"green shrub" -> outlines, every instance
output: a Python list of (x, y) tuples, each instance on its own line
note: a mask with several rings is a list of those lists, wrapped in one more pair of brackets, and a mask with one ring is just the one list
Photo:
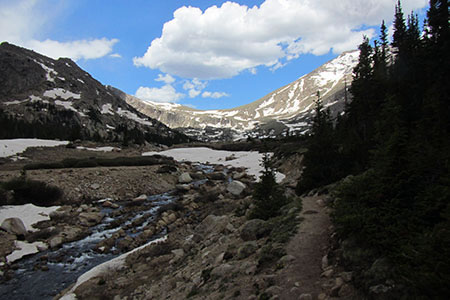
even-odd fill
[(13, 198), (13, 204), (17, 205), (30, 203), (41, 206), (50, 206), (62, 198), (63, 194), (62, 190), (57, 187), (49, 185), (47, 183), (39, 181), (26, 179), (25, 177), (18, 177), (5, 182), (2, 185), (4, 190), (10, 191), (14, 191)]

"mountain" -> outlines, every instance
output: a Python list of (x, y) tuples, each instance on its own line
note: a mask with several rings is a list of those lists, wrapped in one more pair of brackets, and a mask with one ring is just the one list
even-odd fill
[(100, 141), (119, 141), (125, 143), (142, 143), (146, 142), (166, 144), (170, 145), (174, 143), (185, 142), (189, 140), (185, 135), (171, 129), (162, 123), (139, 112), (116, 95), (112, 93), (104, 86), (80, 68), (71, 60), (67, 58), (62, 58), (55, 60), (32, 51), (5, 42), (0, 45), (0, 138), (35, 137), (40, 138), (77, 139), (86, 139)]
[(308, 131), (314, 107), (314, 102), (317, 98), (317, 92), (320, 92), (320, 96), (325, 106), (330, 108), (335, 115), (344, 108), (345, 85), (351, 82), (353, 69), (358, 61), (359, 51), (355, 50), (343, 53), (335, 59), (326, 63), (312, 72), (252, 103), (231, 109), (202, 111), (177, 104), (144, 101), (113, 88), (109, 87), (112, 92), (142, 113), (158, 120), (172, 128), (176, 128), (191, 136), (202, 137), (208, 140), (239, 139), (250, 137), (265, 137), (292, 134), (302, 134)]

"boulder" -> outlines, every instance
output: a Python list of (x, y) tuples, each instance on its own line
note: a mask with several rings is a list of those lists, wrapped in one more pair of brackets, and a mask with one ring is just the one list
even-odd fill
[(216, 172), (208, 174), (207, 173), (207, 178), (211, 180), (226, 180), (227, 178), (227, 176), (222, 172)]
[(257, 240), (267, 235), (270, 231), (264, 220), (257, 219), (253, 219), (246, 222), (242, 227), (240, 232), (240, 236), (244, 241), (248, 241)]
[(250, 241), (245, 243), (237, 249), (237, 258), (239, 259), (243, 259), (248, 257), (255, 253), (258, 248), (257, 244), (253, 241)]
[(231, 275), (234, 268), (232, 265), (228, 264), (225, 263), (216, 267), (211, 271), (211, 275), (213, 276), (222, 277), (230, 276)]
[(207, 235), (208, 234), (214, 232), (220, 233), (226, 230), (227, 226), (229, 223), (229, 218), (227, 215), (219, 216), (212, 215), (208, 215), (196, 229), (202, 232)]
[(192, 182), (192, 178), (189, 173), (185, 172), (181, 174), (178, 179), (178, 182), (182, 184), (188, 183)]
[(53, 249), (58, 247), (62, 245), (63, 241), (63, 239), (60, 235), (54, 237), (49, 240), (49, 244), (50, 248), (52, 248)]
[(236, 196), (239, 196), (245, 190), (246, 186), (245, 184), (239, 181), (235, 180), (230, 183), (229, 183), (227, 187), (227, 191)]
[(84, 212), (79, 214), (79, 221), (81, 225), (90, 227), (91, 226), (98, 225), (96, 224), (100, 223), (103, 218), (103, 216), (101, 213), (95, 212)]
[(3, 221), (1, 225), (1, 228), (8, 232), (8, 233), (17, 235), (18, 236), (25, 236), (27, 233), (27, 231), (24, 224), (22, 220), (16, 217), (12, 218), (8, 218)]

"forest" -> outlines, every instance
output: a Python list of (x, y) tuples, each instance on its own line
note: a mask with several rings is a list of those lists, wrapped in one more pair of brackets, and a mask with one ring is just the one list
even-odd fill
[[(339, 236), (347, 247), (347, 263), (353, 267), (361, 279), (359, 283), (363, 289), (378, 284), (384, 286), (395, 299), (447, 299), (450, 295), (450, 176), (450, 103), (449, 92), (450, 48), (449, 5), (447, 0), (431, 0), (422, 29), (419, 23), (418, 15), (412, 13), (405, 18), (400, 1), (396, 4), (392, 42), (388, 42), (387, 27), (382, 22), (379, 39), (371, 44), (366, 36), (359, 47), (360, 55), (359, 62), (354, 70), (352, 83), (344, 114), (333, 120), (328, 111), (324, 110), (318, 95), (312, 134), (308, 142), (309, 151), (305, 154), (305, 171), (297, 186), (297, 193), (301, 194), (313, 188), (340, 181), (334, 191), (336, 197), (334, 219)], [(378, 265), (378, 272), (371, 272), (374, 265)]]

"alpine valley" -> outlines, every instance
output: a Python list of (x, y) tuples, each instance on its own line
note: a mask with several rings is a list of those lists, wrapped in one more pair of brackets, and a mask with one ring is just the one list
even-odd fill
[(203, 111), (176, 104), (151, 102), (138, 99), (112, 87), (107, 87), (111, 92), (117, 95), (143, 114), (156, 119), (170, 127), (193, 137), (199, 137), (205, 141), (238, 140), (249, 138), (263, 138), (305, 134), (309, 131), (314, 109), (314, 104), (319, 94), (325, 108), (329, 108), (334, 116), (343, 111), (344, 106), (347, 95), (346, 88), (351, 82), (353, 69), (358, 62), (359, 50), (342, 53), (339, 57), (328, 62), (312, 72), (301, 77), (297, 80), (272, 92), (260, 99), (249, 104), (226, 110), (215, 110)]

